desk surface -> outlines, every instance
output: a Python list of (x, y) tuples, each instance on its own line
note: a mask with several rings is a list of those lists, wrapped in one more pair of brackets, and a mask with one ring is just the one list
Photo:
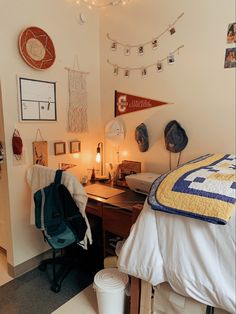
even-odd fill
[[(125, 209), (129, 211), (132, 211), (132, 207), (136, 204), (142, 204), (145, 202), (146, 196), (142, 194), (132, 191), (128, 188), (114, 186), (114, 188), (124, 191), (124, 192), (114, 196), (112, 196), (108, 198), (104, 198), (90, 194), (88, 194), (89, 200), (94, 200), (100, 202), (104, 204), (111, 205), (116, 207)], [(106, 187), (110, 186), (111, 188), (111, 185), (99, 183), (99, 185)]]

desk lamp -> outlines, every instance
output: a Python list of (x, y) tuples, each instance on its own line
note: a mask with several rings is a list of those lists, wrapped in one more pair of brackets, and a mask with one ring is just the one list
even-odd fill
[(101, 175), (102, 177), (104, 173), (103, 170), (103, 143), (101, 142), (99, 142), (97, 147), (96, 162), (101, 164)]

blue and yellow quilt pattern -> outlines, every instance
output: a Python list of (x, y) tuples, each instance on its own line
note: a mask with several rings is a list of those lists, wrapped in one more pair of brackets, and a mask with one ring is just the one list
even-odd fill
[(236, 197), (236, 156), (228, 154), (210, 154), (198, 158), (185, 164), (170, 172), (161, 176), (153, 183), (148, 196), (148, 202), (152, 209), (169, 213), (186, 216), (198, 219), (217, 224), (226, 224), (230, 218), (233, 210), (235, 209)]

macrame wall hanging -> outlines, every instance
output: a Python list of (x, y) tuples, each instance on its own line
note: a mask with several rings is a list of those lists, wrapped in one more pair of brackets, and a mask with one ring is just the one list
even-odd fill
[(73, 69), (65, 68), (68, 72), (68, 79), (69, 99), (68, 122), (68, 132), (74, 132), (79, 133), (88, 132), (88, 128), (87, 105), (87, 86), (86, 79), (89, 72), (83, 72), (79, 70), (78, 58), (76, 55), (74, 62)]

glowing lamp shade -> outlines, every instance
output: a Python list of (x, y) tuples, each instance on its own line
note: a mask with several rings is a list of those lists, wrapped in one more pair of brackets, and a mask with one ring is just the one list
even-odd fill
[(103, 144), (101, 141), (99, 144), (98, 142), (97, 151), (96, 158), (96, 162), (101, 164), (101, 176), (103, 176)]
[(101, 156), (100, 152), (96, 154), (96, 162), (99, 163), (101, 162)]

